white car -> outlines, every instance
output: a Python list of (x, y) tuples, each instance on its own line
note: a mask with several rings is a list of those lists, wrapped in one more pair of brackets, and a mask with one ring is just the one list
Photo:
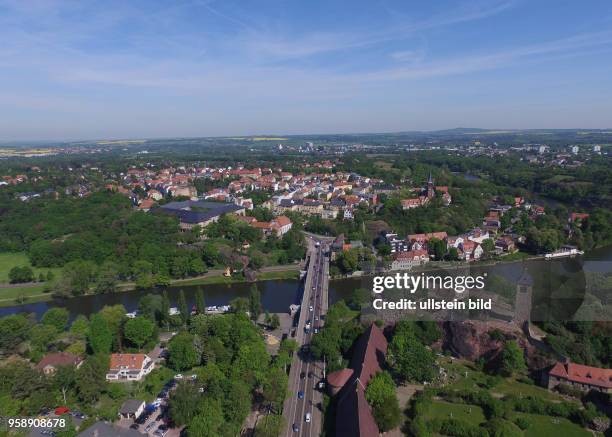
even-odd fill
[(196, 374), (192, 374), (191, 377), (192, 381), (193, 380), (197, 379), (198, 376)]
[(311, 415), (310, 413), (306, 413), (305, 418), (305, 422), (308, 423), (311, 421)]
[(183, 375), (181, 374), (177, 374), (176, 376), (175, 374), (175, 379), (179, 380), (183, 379)]
[(313, 306), (312, 305), (309, 307), (309, 311), (313, 311)]

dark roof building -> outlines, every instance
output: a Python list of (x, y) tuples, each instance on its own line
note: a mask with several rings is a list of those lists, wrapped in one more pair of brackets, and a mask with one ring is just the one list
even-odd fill
[(345, 382), (337, 395), (336, 424), (336, 437), (375, 437), (379, 435), (379, 430), (377, 426), (370, 407), (365, 398), (365, 389), (371, 378), (377, 373), (381, 371), (381, 366), (384, 361), (387, 349), (387, 341), (381, 329), (372, 324), (357, 341), (350, 364), (351, 373), (344, 369), (328, 374), (328, 381), (330, 385)]
[(196, 225), (203, 227), (218, 220), (221, 215), (232, 213), (242, 215), (245, 213), (245, 208), (232, 203), (205, 201), (197, 201), (187, 200), (185, 201), (170, 202), (155, 209), (155, 211), (172, 215), (178, 218), (183, 229), (189, 229)]
[(77, 437), (142, 437), (146, 435), (132, 429), (128, 428), (126, 429), (115, 426), (106, 422), (97, 422), (82, 432), (77, 435)]

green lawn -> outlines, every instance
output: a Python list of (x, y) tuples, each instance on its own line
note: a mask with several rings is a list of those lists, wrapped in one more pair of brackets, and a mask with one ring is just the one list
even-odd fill
[(567, 437), (591, 437), (594, 435), (587, 430), (563, 418), (557, 418), (549, 416), (545, 416), (521, 413), (517, 413), (517, 416), (526, 418), (531, 424), (524, 432), (525, 437), (556, 437), (560, 436)]
[(24, 304), (49, 300), (52, 298), (51, 293), (44, 293), (45, 285), (43, 284), (39, 284), (35, 285), (32, 285), (20, 287), (0, 288), (0, 307), (16, 305), (22, 303)]
[(433, 401), (432, 405), (426, 415), (426, 420), (430, 420), (438, 418), (441, 419), (447, 419), (452, 418), (466, 421), (474, 425), (479, 425), (485, 421), (485, 417), (482, 408), (478, 406), (465, 404), (455, 404), (442, 401)]
[(41, 272), (46, 275), (48, 271), (52, 271), (56, 278), (60, 273), (61, 269), (57, 268), (38, 268), (32, 267), (28, 258), (24, 252), (2, 252), (0, 255), (0, 284), (5, 283), (9, 283), (9, 272), (14, 267), (18, 267), (29, 266), (33, 268), (36, 280)]

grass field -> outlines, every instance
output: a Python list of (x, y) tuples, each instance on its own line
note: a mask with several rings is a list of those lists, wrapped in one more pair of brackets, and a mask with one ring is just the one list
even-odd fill
[(35, 277), (36, 279), (41, 272), (46, 275), (48, 271), (52, 271), (56, 277), (60, 274), (61, 269), (57, 268), (36, 268), (32, 267), (28, 258), (24, 252), (4, 252), (0, 254), (0, 284), (5, 283), (9, 283), (9, 272), (14, 267), (18, 267), (29, 266), (33, 268)]
[(524, 432), (525, 437), (556, 437), (560, 436), (567, 437), (587, 437), (595, 435), (564, 418), (554, 418), (549, 416), (545, 416), (521, 413), (517, 413), (517, 416), (526, 418), (531, 424)]
[(448, 419), (450, 418), (463, 420), (475, 425), (479, 425), (485, 421), (485, 417), (482, 409), (478, 406), (463, 404), (455, 404), (442, 401), (434, 401), (432, 406), (425, 416), (426, 421), (438, 418), (441, 419)]
[[(472, 363), (466, 361), (445, 357), (439, 359), (439, 363), (455, 378), (449, 388), (457, 390), (465, 390), (481, 388), (489, 376), (476, 369)], [(496, 385), (493, 388), (489, 389), (491, 393), (503, 396), (508, 395), (528, 396), (529, 395), (539, 396), (545, 399), (554, 400), (558, 400), (563, 399), (559, 395), (539, 386), (524, 383), (518, 381), (514, 378), (504, 378)]]

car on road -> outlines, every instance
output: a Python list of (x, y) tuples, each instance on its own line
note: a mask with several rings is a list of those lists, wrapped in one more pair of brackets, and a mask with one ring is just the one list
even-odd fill
[(148, 425), (145, 428), (145, 432), (147, 433), (152, 430), (155, 426), (155, 422), (154, 421), (152, 422)]
[(312, 378), (314, 375), (312, 371), (309, 371), (308, 374), (308, 378)]
[(175, 379), (179, 380), (183, 379), (183, 375), (179, 373), (180, 374), (175, 375)]
[(139, 425), (136, 423), (132, 423), (134, 424), (130, 425), (130, 428), (136, 430), (140, 429), (139, 428)]
[(305, 418), (305, 422), (308, 423), (311, 421), (311, 415), (310, 413), (306, 413)]
[(299, 427), (298, 425), (294, 423), (292, 426), (293, 433), (294, 432), (299, 432)]
[(299, 399), (303, 399), (304, 397), (304, 392), (302, 391), (298, 391), (298, 393), (297, 394)]
[(313, 311), (313, 306), (311, 305), (310, 304), (309, 311)]
[(300, 374), (300, 378), (303, 379), (305, 378), (306, 374), (305, 372), (301, 372)]

